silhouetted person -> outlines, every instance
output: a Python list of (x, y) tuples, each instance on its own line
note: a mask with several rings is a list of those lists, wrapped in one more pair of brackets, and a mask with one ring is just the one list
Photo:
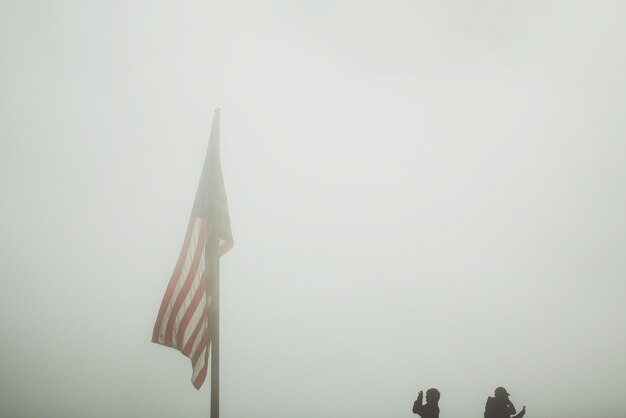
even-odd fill
[(499, 387), (495, 389), (495, 397), (488, 397), (485, 408), (484, 418), (522, 418), (525, 414), (525, 405), (520, 412), (516, 416), (516, 410), (513, 404), (509, 399), (510, 394), (506, 390), (504, 387)]
[(431, 388), (426, 391), (426, 403), (422, 405), (423, 397), (423, 393), (420, 389), (417, 399), (414, 403), (412, 411), (414, 414), (418, 414), (422, 418), (438, 418), (440, 410), (439, 409), (438, 402), (440, 398), (440, 393), (436, 388)]

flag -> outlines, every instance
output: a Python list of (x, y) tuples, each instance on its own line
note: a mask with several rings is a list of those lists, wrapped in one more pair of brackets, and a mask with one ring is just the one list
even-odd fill
[(228, 208), (219, 155), (219, 110), (217, 109), (214, 116), (209, 143), (194, 203), (182, 248), (162, 301), (153, 330), (152, 342), (176, 349), (192, 361), (192, 383), (198, 390), (202, 385), (207, 375), (208, 359), (212, 338), (211, 328), (212, 320), (218, 316), (212, 296), (215, 281), (219, 278), (219, 258), (231, 248), (233, 244)]

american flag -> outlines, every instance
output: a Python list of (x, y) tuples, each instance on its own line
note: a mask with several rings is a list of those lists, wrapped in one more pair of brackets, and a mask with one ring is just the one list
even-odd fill
[(212, 319), (217, 315), (212, 298), (214, 281), (219, 279), (219, 257), (232, 248), (233, 242), (227, 203), (219, 155), (219, 110), (215, 112), (209, 143), (202, 172), (182, 249), (163, 298), (153, 330), (152, 342), (174, 348), (190, 359), (192, 364), (192, 383), (198, 390), (202, 385), (207, 375), (208, 359), (212, 338)]

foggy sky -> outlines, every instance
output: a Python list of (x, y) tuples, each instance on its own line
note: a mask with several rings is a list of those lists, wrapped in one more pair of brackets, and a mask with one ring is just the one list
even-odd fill
[(222, 164), (236, 245), (221, 263), (221, 408), (223, 417), (410, 417), (417, 390), (438, 387), (442, 418), (482, 416), (485, 400), (498, 385), (506, 386), (518, 408), (526, 404), (528, 418), (623, 417), (626, 410), (626, 284), (625, 111), (626, 107), (625, 4), (619, 1), (303, 1), (176, 2), (0, 1), (0, 333), (0, 417), (208, 417), (209, 380), (199, 393), (192, 386), (190, 361), (173, 350), (150, 343), (153, 322), (181, 246), (206, 149), (213, 107), (222, 107)]

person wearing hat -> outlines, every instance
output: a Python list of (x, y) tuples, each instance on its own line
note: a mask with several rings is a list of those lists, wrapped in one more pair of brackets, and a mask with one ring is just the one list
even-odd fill
[(494, 397), (488, 397), (485, 408), (484, 418), (522, 418), (525, 414), (525, 405), (520, 412), (516, 414), (516, 408), (510, 400), (509, 397), (510, 395), (504, 387), (497, 387), (495, 391)]
[(439, 409), (438, 402), (440, 398), (440, 392), (435, 388), (431, 388), (426, 391), (426, 403), (422, 405), (423, 397), (423, 391), (419, 391), (417, 399), (414, 403), (412, 410), (413, 413), (420, 415), (421, 418), (439, 418)]

